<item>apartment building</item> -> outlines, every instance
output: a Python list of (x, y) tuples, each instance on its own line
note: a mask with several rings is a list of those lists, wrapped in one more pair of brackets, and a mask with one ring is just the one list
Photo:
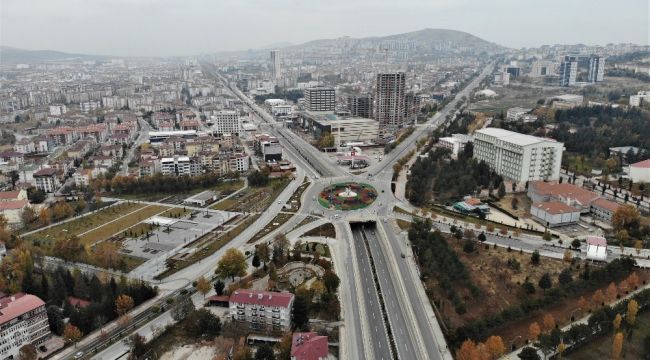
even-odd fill
[(330, 87), (322, 87), (305, 88), (304, 93), (305, 106), (306, 110), (314, 112), (317, 111), (335, 111), (335, 92), (334, 88)]
[(396, 73), (377, 73), (374, 100), (374, 114), (375, 118), (379, 123), (380, 127), (390, 127), (395, 128), (403, 126), (406, 120), (406, 76), (404, 72)]
[(32, 344), (37, 346), (48, 340), (51, 336), (45, 304), (41, 299), (36, 296), (29, 294), (19, 293), (12, 296), (7, 296), (0, 299), (0, 359), (13, 359), (17, 358), (21, 347), (28, 344)]
[(190, 157), (186, 156), (173, 156), (175, 157), (162, 158), (160, 161), (160, 170), (163, 175), (169, 175), (180, 176), (185, 175), (189, 176), (193, 175), (193, 168), (192, 163)]
[(292, 307), (294, 299), (294, 295), (290, 293), (284, 293), (242, 289), (238, 289), (232, 293), (229, 299), (230, 314), (233, 320), (246, 324), (252, 329), (256, 331), (265, 331), (269, 332), (273, 331), (284, 332), (290, 330), (291, 325)]
[(33, 176), (35, 183), (36, 188), (46, 193), (52, 193), (56, 191), (60, 185), (58, 177), (57, 170), (53, 168), (43, 168), (33, 173)]
[(228, 133), (233, 134), (239, 134), (241, 131), (241, 121), (237, 112), (233, 110), (223, 110), (215, 113), (211, 118), (213, 125), (212, 129), (214, 134), (224, 134)]
[(538, 180), (559, 180), (561, 162), (564, 144), (556, 141), (518, 133), (498, 128), (486, 128), (476, 131), (474, 138), (474, 151), (473, 155), (475, 159), (486, 162), (495, 172), (507, 179), (521, 183)]

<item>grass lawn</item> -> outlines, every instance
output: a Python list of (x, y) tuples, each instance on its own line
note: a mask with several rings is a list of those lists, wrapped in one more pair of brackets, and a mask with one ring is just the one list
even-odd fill
[(311, 230), (304, 234), (304, 236), (323, 236), (325, 237), (336, 238), (336, 231), (332, 223), (327, 223), (322, 225)]
[(255, 234), (247, 243), (253, 243), (258, 240), (262, 238), (269, 233), (273, 231), (288, 221), (288, 220), (295, 215), (291, 213), (279, 213), (262, 229)]
[(116, 219), (112, 222), (102, 225), (80, 236), (81, 243), (85, 245), (91, 245), (99, 241), (104, 240), (121, 231), (137, 224), (146, 219), (167, 209), (165, 206), (149, 205), (131, 213), (123, 213), (123, 217)]
[(211, 206), (211, 209), (240, 212), (260, 212), (267, 208), (271, 203), (282, 191), (290, 182), (286, 179), (275, 179), (270, 181), (266, 186), (260, 187), (248, 187), (236, 195), (235, 197), (223, 200)]
[[(623, 344), (623, 348), (620, 359), (643, 359), (646, 354), (643, 347), (643, 341), (646, 336), (650, 336), (650, 311), (646, 311), (637, 315), (636, 327), (632, 330), (631, 334), (624, 332), (625, 337)], [(607, 359), (611, 357), (613, 338), (613, 333), (598, 338), (586, 345), (573, 352), (568, 353), (563, 357), (567, 359), (578, 360)]]
[[(505, 196), (497, 202), (498, 206), (504, 209), (520, 218), (526, 218), (531, 216), (529, 212), (532, 201), (523, 193), (519, 193), (517, 194), (509, 194)], [(516, 209), (512, 207), (512, 203), (513, 199), (517, 199), (517, 207)]]
[(101, 210), (94, 214), (81, 217), (72, 221), (45, 229), (23, 238), (31, 242), (38, 242), (41, 247), (48, 248), (58, 239), (63, 239), (71, 235), (78, 235), (99, 227), (108, 222), (116, 219), (126, 214), (142, 208), (147, 205), (139, 204), (132, 204), (122, 203)]
[(296, 213), (300, 208), (301, 206), (301, 197), (304, 192), (306, 189), (310, 184), (310, 182), (304, 182), (304, 183), (300, 185), (292, 195), (289, 200), (287, 205), (291, 207), (285, 211)]
[(411, 223), (410, 222), (399, 219), (397, 219), (397, 224), (399, 228), (403, 230), (407, 230), (410, 229), (411, 225)]
[(160, 216), (171, 218), (179, 218), (184, 216), (190, 213), (191, 211), (192, 210), (181, 208), (170, 208), (170, 209), (162, 213)]
[(123, 232), (124, 237), (135, 238), (143, 235), (154, 230), (157, 226), (156, 226), (152, 224), (143, 223), (139, 223), (127, 229)]
[(309, 215), (311, 216), (304, 217), (306, 218), (304, 219), (290, 230), (286, 233), (288, 233), (296, 229), (300, 228), (300, 227), (317, 220), (317, 218), (313, 216)]
[(312, 242), (302, 243), (302, 250), (307, 253), (312, 253), (314, 250), (314, 245), (315, 247), (315, 251), (319, 253), (321, 255), (319, 256), (327, 257), (331, 257), (331, 255), (329, 247), (327, 244), (316, 243)]

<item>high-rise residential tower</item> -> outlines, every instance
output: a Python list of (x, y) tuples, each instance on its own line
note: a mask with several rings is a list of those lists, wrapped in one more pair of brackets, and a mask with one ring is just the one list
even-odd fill
[(381, 73), (377, 74), (375, 93), (374, 117), (379, 123), (380, 127), (396, 128), (404, 125), (406, 118), (406, 106), (405, 101), (406, 89), (406, 76), (404, 72), (396, 73)]
[(282, 71), (281, 68), (281, 61), (280, 54), (279, 50), (272, 50), (270, 53), (270, 61), (271, 75), (272, 79), (276, 79), (276, 80), (281, 78)]

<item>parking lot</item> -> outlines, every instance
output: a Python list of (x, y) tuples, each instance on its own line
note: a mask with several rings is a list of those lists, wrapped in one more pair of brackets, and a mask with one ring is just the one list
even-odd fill
[(159, 216), (155, 216), (145, 220), (143, 222), (154, 225), (154, 229), (148, 234), (124, 240), (122, 244), (122, 252), (130, 255), (147, 259), (152, 259), (180, 248), (222, 225), (237, 214), (232, 212), (209, 210), (211, 211), (197, 211), (191, 212), (180, 218), (170, 218)]

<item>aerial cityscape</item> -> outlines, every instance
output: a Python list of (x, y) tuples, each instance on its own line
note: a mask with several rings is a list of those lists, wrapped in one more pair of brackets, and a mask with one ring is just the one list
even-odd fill
[(117, 0), (4, 0), (0, 6), (0, 359), (261, 360), (406, 359), (443, 360), (650, 359), (650, 9), (647, 1), (575, 3), (552, 0), (542, 5), (508, 0), (443, 2), (373, 1), (312, 3), (287, 1)]

